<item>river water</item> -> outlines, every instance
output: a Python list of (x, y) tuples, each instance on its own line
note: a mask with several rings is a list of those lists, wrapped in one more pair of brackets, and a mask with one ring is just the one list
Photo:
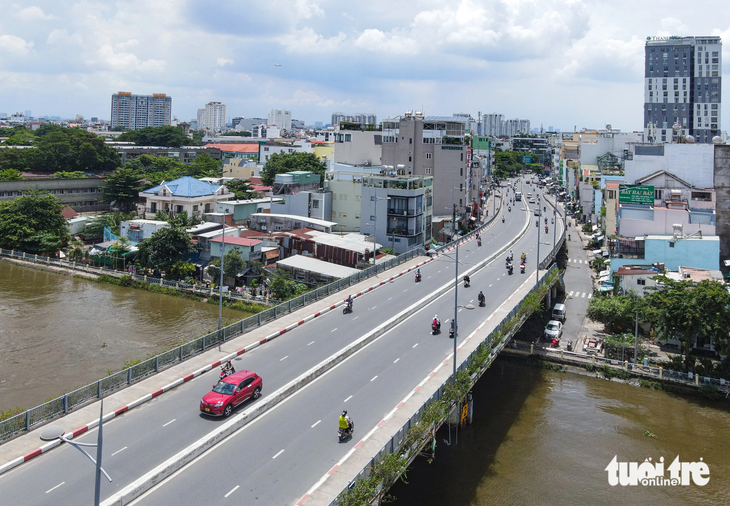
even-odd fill
[[(474, 423), (459, 435), (458, 445), (449, 447), (443, 441), (448, 433), (442, 430), (439, 434), (435, 458), (430, 465), (424, 457), (417, 458), (407, 477), (410, 484), (397, 483), (390, 491), (399, 506), (573, 505), (650, 506), (730, 504), (730, 410), (727, 402), (704, 401), (698, 397), (669, 394), (584, 376), (543, 370), (499, 359), (479, 382), (474, 391)], [(649, 486), (610, 486), (605, 469), (616, 454), (620, 462), (641, 462), (650, 457), (655, 461), (663, 456), (666, 470), (678, 454), (682, 462), (704, 461), (710, 469), (710, 482), (704, 486), (653, 487)], [(656, 438), (644, 436), (646, 429), (655, 434)]]
[[(0, 262), (0, 411), (15, 407), (28, 408), (105, 376), (107, 370), (117, 371), (123, 368), (126, 359), (143, 359), (217, 328), (218, 307), (193, 300), (104, 284)], [(224, 308), (223, 318), (231, 321), (245, 317), (244, 313)]]

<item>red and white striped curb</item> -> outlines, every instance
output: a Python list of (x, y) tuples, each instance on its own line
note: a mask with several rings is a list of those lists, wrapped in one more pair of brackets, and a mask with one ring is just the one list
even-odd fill
[[(219, 366), (226, 361), (251, 351), (266, 343), (299, 326), (331, 311), (344, 304), (345, 299), (337, 303), (310, 315), (245, 347), (161, 388), (138, 399), (127, 405), (103, 416), (103, 422), (107, 422), (115, 417), (124, 413), (150, 400)], [(8, 462), (0, 467), (0, 475), (19, 465), (24, 463), (63, 443), (59, 439), (45, 444), (34, 450)], [(417, 269), (436, 258), (429, 258), (415, 265), (371, 286), (366, 289), (356, 293), (353, 297), (359, 297), (393, 280)], [(99, 422), (98, 418), (71, 432), (64, 435), (65, 439), (73, 439), (98, 426)]]
[[(304, 494), (296, 504), (296, 506), (300, 506), (340, 467), (344, 464), (355, 451), (359, 448), (381, 427), (417, 392), (425, 385), (428, 380), (432, 377), (445, 365), (452, 359), (454, 353), (451, 353), (440, 363), (422, 380), (377, 424), (325, 474)], [(516, 293), (520, 291), (530, 280), (528, 279), (516, 290), (488, 317), (467, 337), (463, 341), (457, 348), (457, 352), (492, 319), (498, 311), (502, 309)]]

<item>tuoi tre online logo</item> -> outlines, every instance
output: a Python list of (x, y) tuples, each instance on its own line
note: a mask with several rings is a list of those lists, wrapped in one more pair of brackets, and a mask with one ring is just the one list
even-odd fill
[(605, 469), (608, 474), (609, 485), (634, 486), (640, 485), (645, 486), (687, 486), (692, 485), (705, 486), (709, 481), (709, 468), (701, 457), (699, 462), (681, 462), (678, 455), (667, 468), (670, 477), (665, 477), (664, 457), (660, 458), (659, 462), (652, 462), (650, 457), (641, 463), (633, 462), (618, 462), (616, 455)]

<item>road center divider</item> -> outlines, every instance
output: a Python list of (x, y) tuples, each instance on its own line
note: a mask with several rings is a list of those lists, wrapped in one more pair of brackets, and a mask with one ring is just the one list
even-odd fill
[[(394, 316), (360, 338), (280, 388), (270, 395), (263, 398), (248, 410), (237, 415), (220, 427), (206, 435), (157, 466), (121, 490), (102, 502), (102, 506), (122, 506), (128, 504), (169, 477), (259, 416), (282, 402), (396, 326), (408, 318), (413, 312), (430, 303), (449, 291), (454, 286), (453, 282), (449, 282)], [(478, 271), (493, 261), (522, 238), (527, 231), (530, 222), (528, 214), (525, 225), (515, 238), (499, 250), (461, 275), (470, 274)]]

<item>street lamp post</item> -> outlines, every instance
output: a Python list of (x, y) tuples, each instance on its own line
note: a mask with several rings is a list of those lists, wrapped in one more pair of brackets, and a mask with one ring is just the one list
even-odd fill
[[(103, 473), (110, 483), (112, 480), (108, 474), (102, 467), (102, 452), (103, 408), (103, 397), (101, 400), (97, 444), (75, 442), (64, 437), (65, 432), (62, 427), (55, 425), (46, 426), (41, 433), (40, 439), (44, 441), (49, 441), (60, 440), (71, 445), (89, 458), (96, 467), (95, 476), (95, 483), (94, 506), (99, 506), (100, 500), (101, 474)], [(82, 447), (97, 447), (97, 456), (96, 460), (87, 452)]]
[(224, 266), (225, 246), (225, 229), (226, 225), (224, 216), (222, 228), (222, 239), (220, 269), (219, 299), (218, 331), (220, 331), (222, 324), (222, 304), (223, 282), (223, 270)]
[(373, 266), (377, 265), (376, 264), (375, 256), (376, 248), (376, 241), (377, 219), (377, 202), (380, 200), (390, 200), (390, 197), (383, 197), (371, 196), (371, 201), (375, 202), (374, 203), (374, 207), (373, 234), (373, 250), (372, 254), (373, 258)]

